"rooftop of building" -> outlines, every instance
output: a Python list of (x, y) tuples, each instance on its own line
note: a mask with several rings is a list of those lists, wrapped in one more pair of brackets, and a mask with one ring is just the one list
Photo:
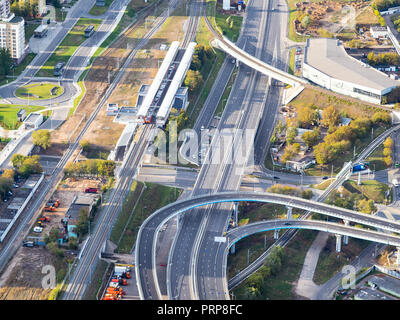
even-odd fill
[(34, 174), (30, 176), (29, 177), (25, 182), (22, 188), (33, 189), (38, 182), (40, 180), (41, 176), (40, 174)]
[(385, 291), (389, 291), (396, 295), (396, 296), (400, 296), (400, 280), (389, 276), (384, 275), (382, 276), (377, 276), (375, 275), (368, 280), (368, 283), (373, 283), (377, 285), (380, 290), (384, 289)]
[(395, 6), (397, 7), (391, 7), (385, 10), (381, 11), (382, 12), (394, 10), (400, 10), (400, 6)]
[(30, 113), (29, 115), (24, 122), (27, 123), (35, 123), (38, 119), (42, 118), (43, 115), (39, 113)]
[(15, 16), (8, 22), (13, 23), (17, 23), (24, 22), (24, 21), (23, 17), (17, 16)]
[(396, 300), (396, 299), (386, 295), (376, 290), (369, 288), (364, 287), (355, 295), (355, 299), (358, 300)]
[(400, 82), (392, 79), (383, 73), (365, 64), (348, 55), (344, 48), (337, 39), (332, 39), (321, 38), (317, 39), (308, 39), (305, 52), (304, 62), (312, 67), (329, 76), (336, 79), (360, 85), (369, 88), (382, 91), (382, 90), (400, 85)]
[(370, 29), (374, 31), (387, 31), (387, 28), (383, 26), (371, 26)]

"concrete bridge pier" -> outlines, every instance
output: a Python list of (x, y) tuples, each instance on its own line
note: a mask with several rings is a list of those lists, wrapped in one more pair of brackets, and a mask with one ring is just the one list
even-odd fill
[[(343, 239), (343, 243), (344, 245), (348, 245), (348, 239), (349, 239), (348, 235), (344, 235)], [(344, 224), (345, 226), (349, 226), (349, 220), (344, 220)]]
[(276, 229), (274, 231), (274, 239), (277, 240), (279, 239), (279, 231), (280, 230)]
[(286, 207), (287, 209), (287, 218), (288, 220), (292, 219), (292, 210), (293, 208), (288, 206)]
[(336, 234), (336, 252), (341, 252), (341, 241), (342, 235), (338, 234)]

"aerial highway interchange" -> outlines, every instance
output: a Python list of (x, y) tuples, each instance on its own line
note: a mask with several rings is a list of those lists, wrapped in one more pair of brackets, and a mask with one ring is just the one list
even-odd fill
[[(298, 46), (288, 39), (289, 7), (284, 0), (250, 0), (246, 4), (244, 12), (236, 7), (243, 19), (237, 41), (230, 39), (217, 28), (206, 1), (173, 0), (153, 2), (141, 12), (145, 19), (134, 17), (124, 32), (139, 22), (145, 25), (144, 32), (128, 53), (118, 68), (104, 93), (95, 104), (93, 111), (85, 116), (76, 128), (76, 138), (65, 137), (65, 148), (50, 171), (42, 174), (46, 182), (33, 191), (34, 195), (18, 220), (4, 219), (16, 224), (2, 236), (0, 251), (0, 272), (6, 270), (8, 262), (17, 254), (33, 228), (43, 206), (59, 185), (67, 185), (67, 169), (85, 159), (78, 160), (84, 149), (85, 137), (105, 114), (119, 89), (125, 83), (135, 61), (151, 57), (149, 48), (155, 35), (166, 27), (177, 10), (186, 10), (187, 19), (182, 28), (183, 38), (179, 38), (179, 53), (173, 59), (173, 64), (158, 80), (158, 87), (144, 92), (149, 95), (144, 104), (131, 113), (140, 115), (122, 124), (134, 127), (126, 139), (123, 132), (118, 143), (123, 143), (122, 161), (114, 161), (109, 157), (101, 160), (113, 162), (112, 186), (105, 195), (95, 198), (100, 212), (80, 245), (62, 283), (63, 291), (57, 298), (65, 300), (84, 300), (93, 283), (93, 275), (110, 242), (111, 235), (136, 181), (151, 182), (184, 190), (181, 197), (155, 210), (137, 226), (135, 243), (129, 255), (131, 270), (137, 293), (136, 300), (231, 300), (230, 291), (258, 270), (275, 246), (285, 247), (301, 229), (314, 230), (336, 235), (336, 251), (340, 252), (342, 239), (357, 238), (380, 244), (382, 250), (386, 245), (400, 248), (400, 222), (375, 214), (369, 214), (325, 203), (330, 195), (343, 187), (346, 181), (361, 179), (353, 170), (355, 165), (363, 163), (390, 137), (396, 137), (400, 124), (395, 123), (393, 113), (390, 126), (371, 139), (350, 161), (344, 163), (342, 169), (331, 176), (295, 174), (267, 168), (264, 161), (270, 155), (271, 139), (275, 131), (285, 96), (289, 90), (303, 90), (315, 86), (309, 79), (289, 71), (290, 52)], [(26, 105), (47, 108), (52, 111), (47, 120), (19, 140), (21, 145), (30, 145), (35, 130), (58, 130), (68, 118), (73, 102), (83, 92), (77, 81), (84, 71), (91, 68), (90, 59), (117, 27), (131, 2), (127, 0), (113, 0), (101, 17), (101, 23), (93, 36), (85, 40), (70, 57), (61, 76), (45, 78), (35, 76), (81, 17), (93, 17), (90, 10), (98, 5), (96, 0), (74, 2), (58, 32), (14, 81), (0, 86), (1, 102), (8, 105)], [(177, 156), (185, 161), (185, 165), (148, 163), (144, 160), (155, 149), (157, 133), (166, 128), (166, 118), (160, 126), (159, 107), (165, 96), (176, 102), (169, 94), (170, 83), (165, 87), (164, 82), (174, 83), (178, 77), (176, 70), (189, 72), (189, 64), (185, 66), (181, 59), (196, 45), (196, 38), (203, 27), (212, 35), (209, 42), (213, 49), (224, 53), (224, 59), (189, 133), (182, 139)], [(239, 241), (256, 233), (285, 230), (262, 255), (230, 280), (227, 274), (227, 259)], [(238, 226), (238, 203), (258, 203), (278, 205), (285, 208), (286, 218), (258, 221)], [(290, 195), (269, 192), (265, 190), (279, 183), (299, 187), (323, 184), (330, 177), (330, 185), (310, 200)], [(28, 99), (16, 95), (17, 88), (44, 83), (62, 86), (63, 94), (49, 99)], [(208, 130), (221, 101), (225, 105), (214, 131), (207, 136), (207, 147), (199, 138)], [(374, 179), (390, 184), (394, 162), (383, 172), (368, 170)], [(4, 170), (10, 170), (16, 152), (5, 148), (2, 156)], [(115, 290), (105, 287), (102, 299), (117, 300)], [(222, 98), (235, 71), (235, 75), (228, 97)], [(394, 184), (391, 209), (396, 206), (397, 190)], [(300, 218), (292, 219), (292, 209), (301, 210)], [(167, 240), (161, 233), (173, 225)], [(175, 91), (183, 84), (183, 76), (173, 87)], [(394, 159), (399, 160), (396, 138)], [(159, 262), (160, 246), (165, 264)], [(149, 27), (147, 17), (150, 13), (154, 15)], [(318, 220), (309, 218), (314, 214), (324, 218)], [(91, 193), (90, 188), (85, 188), (85, 195)], [(391, 107), (383, 106), (382, 110), (389, 111)], [(132, 216), (136, 202), (130, 210)], [(349, 224), (364, 226), (359, 228)]]

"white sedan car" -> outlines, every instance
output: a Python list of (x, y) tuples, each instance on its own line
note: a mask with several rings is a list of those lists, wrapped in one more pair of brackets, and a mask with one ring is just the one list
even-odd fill
[(42, 229), (44, 228), (37, 226), (33, 228), (33, 231), (39, 233), (40, 233), (44, 230)]

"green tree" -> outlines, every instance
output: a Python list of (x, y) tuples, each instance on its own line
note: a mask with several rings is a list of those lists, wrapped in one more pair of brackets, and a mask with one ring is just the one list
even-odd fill
[(84, 152), (88, 152), (90, 149), (91, 145), (89, 141), (87, 140), (82, 140), (80, 143), (80, 145), (82, 148)]
[(102, 176), (109, 177), (113, 177), (114, 175), (114, 171), (116, 167), (116, 165), (114, 161), (108, 160), (104, 160), (102, 161), (98, 161), (98, 173)]
[(88, 231), (88, 212), (86, 208), (82, 208), (79, 213), (78, 215), (78, 219), (76, 225), (76, 232), (77, 232), (79, 236), (81, 236), (85, 235)]
[(303, 132), (302, 139), (308, 147), (310, 147), (314, 146), (319, 142), (320, 138), (320, 129), (318, 128), (316, 128), (311, 131), (308, 131), (304, 133)]
[(4, 199), (5, 195), (6, 197), (7, 192), (11, 190), (12, 185), (13, 181), (12, 179), (1, 176), (0, 177), (0, 193), (1, 199)]
[(368, 65), (369, 64), (373, 66), (377, 65), (377, 58), (374, 52), (372, 50), (367, 56)]
[(5, 169), (2, 175), (1, 176), (5, 178), (7, 178), (13, 181), (15, 176), (15, 171), (12, 169)]
[(294, 144), (287, 144), (285, 148), (284, 153), (282, 157), (282, 161), (285, 163), (290, 160), (299, 152), (300, 148), (300, 144), (296, 143)]
[(64, 251), (58, 247), (58, 244), (54, 242), (51, 242), (47, 244), (46, 247), (51, 253), (57, 257), (62, 258), (64, 257)]
[(312, 24), (312, 20), (310, 16), (309, 15), (305, 15), (302, 19), (301, 21), (301, 25), (306, 29), (307, 28)]
[(198, 56), (197, 55), (193, 55), (192, 62), (191, 60), (190, 70), (199, 71), (201, 69), (202, 63)]
[(43, 172), (43, 169), (39, 161), (40, 157), (37, 155), (33, 155), (35, 156), (26, 157), (22, 164), (19, 168), (18, 170), (21, 175), (25, 177), (27, 177), (32, 174), (41, 173)]
[(318, 164), (326, 164), (331, 162), (335, 157), (335, 153), (332, 147), (328, 144), (324, 142), (322, 143), (317, 144), (319, 145), (314, 146), (314, 155)]
[(51, 145), (50, 140), (50, 134), (49, 130), (37, 130), (32, 133), (33, 144), (39, 146), (43, 149), (45, 150)]
[(59, 238), (59, 231), (57, 227), (52, 227), (48, 234), (45, 236), (44, 240), (46, 244), (51, 243), (57, 243), (57, 242)]
[(267, 257), (265, 261), (265, 266), (269, 267), (272, 275), (276, 275), (281, 269), (282, 265), (283, 254), (284, 256), (283, 248), (279, 246), (274, 246), (271, 250), (270, 254)]
[(388, 167), (391, 166), (393, 164), (393, 160), (391, 156), (386, 156), (388, 157), (384, 157), (384, 161), (387, 167), (388, 165)]
[(367, 200), (368, 199), (362, 199), (357, 205), (358, 210), (361, 212), (369, 214), (373, 213), (376, 209), (374, 203), (375, 202), (371, 199)]
[(354, 120), (353, 120), (350, 125), (350, 128), (352, 128), (354, 133), (358, 138), (362, 138), (366, 136), (370, 133), (371, 127), (371, 120), (367, 118), (359, 118)]
[(387, 137), (383, 143), (384, 148), (389, 148), (389, 149), (393, 148), (394, 144), (394, 142), (392, 138), (391, 137)]
[(318, 120), (318, 111), (314, 108), (311, 106), (305, 106), (307, 107), (299, 108), (297, 114), (297, 119), (299, 123), (300, 127), (307, 128), (311, 127), (311, 126), (316, 124)]
[(323, 109), (322, 113), (322, 117), (321, 122), (323, 126), (328, 127), (333, 127), (337, 126), (340, 122), (340, 115), (336, 108), (335, 107), (331, 105), (324, 109)]
[(389, 148), (384, 148), (382, 153), (384, 157), (392, 156), (392, 150)]
[(13, 66), (13, 61), (10, 53), (8, 49), (4, 48), (0, 48), (0, 77), (3, 78), (4, 78), (11, 73), (11, 70)]
[(286, 133), (286, 140), (288, 144), (292, 144), (297, 135), (298, 131), (296, 127), (288, 127)]
[(74, 250), (78, 249), (78, 240), (74, 237), (70, 237), (68, 240), (68, 247), (70, 250)]
[(13, 163), (14, 168), (19, 168), (22, 164), (25, 158), (26, 157), (20, 154), (14, 154), (11, 159), (12, 165)]
[(184, 81), (185, 85), (188, 86), (190, 91), (195, 91), (204, 83), (203, 78), (200, 72), (199, 71), (189, 70)]
[(311, 199), (313, 197), (313, 193), (311, 189), (305, 189), (307, 190), (303, 190), (301, 194), (301, 197), (305, 199)]
[(385, 124), (390, 124), (392, 120), (390, 114), (386, 112), (382, 111), (380, 112), (375, 112), (371, 119), (374, 124), (384, 123)]

